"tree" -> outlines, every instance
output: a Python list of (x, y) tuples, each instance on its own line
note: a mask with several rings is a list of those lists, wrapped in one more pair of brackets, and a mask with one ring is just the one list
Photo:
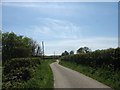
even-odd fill
[(84, 53), (84, 49), (82, 47), (78, 49), (77, 51), (78, 55), (80, 53)]
[(2, 36), (2, 47), (3, 59), (7, 59), (11, 58), (14, 54), (12, 53), (14, 53), (14, 49), (15, 45), (17, 42), (16, 36), (17, 37), (13, 32), (10, 33), (6, 32), (8, 33), (3, 33)]
[(15, 33), (11, 32), (12, 33), (7, 32), (6, 33), (2, 33), (2, 50), (3, 58), (1, 59), (6, 60), (13, 58), (23, 57), (27, 57), (33, 55), (35, 55), (35, 49), (36, 49), (38, 44), (35, 42), (37, 41), (35, 41), (30, 38), (21, 36), (17, 36)]
[(73, 55), (74, 53), (73, 49), (71, 52), (70, 50), (70, 55)]
[(36, 56), (41, 56), (42, 54), (42, 52), (40, 46), (38, 46), (37, 49)]
[(85, 53), (87, 53), (91, 52), (91, 49), (87, 48), (89, 47), (85, 47), (83, 48)]
[(64, 51), (65, 55), (69, 55), (69, 54), (66, 50), (65, 53)]
[(38, 46), (36, 41), (35, 41), (31, 39), (29, 43), (30, 43), (31, 48), (32, 56), (35, 56), (35, 50), (37, 47)]
[(65, 56), (70, 54), (66, 51), (65, 50), (62, 54), (62, 56)]
[(1, 66), (2, 56), (2, 33), (0, 29), (0, 64)]
[(87, 53), (92, 52), (90, 51), (92, 50), (87, 47), (82, 47), (78, 49), (77, 51), (78, 55), (80, 53)]

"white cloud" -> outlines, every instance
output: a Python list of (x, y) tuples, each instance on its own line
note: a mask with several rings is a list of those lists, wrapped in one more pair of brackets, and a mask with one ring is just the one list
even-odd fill
[(40, 27), (36, 26), (34, 29), (34, 32), (37, 33), (45, 35), (47, 35), (51, 33), (51, 31), (49, 27), (42, 26)]
[[(63, 39), (70, 39), (70, 38), (74, 39), (80, 37), (81, 32), (81, 28), (77, 26), (72, 23), (67, 21), (54, 19), (50, 18), (39, 18), (41, 25), (34, 26), (31, 28), (36, 35), (38, 34), (44, 36), (49, 37), (50, 40), (50, 38)], [(79, 34), (80, 35), (77, 34), (78, 32)]]

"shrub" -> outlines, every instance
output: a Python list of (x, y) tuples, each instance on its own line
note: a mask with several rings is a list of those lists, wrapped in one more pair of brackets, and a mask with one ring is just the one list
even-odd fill
[(15, 58), (13, 59), (12, 59), (5, 63), (3, 70), (3, 77), (2, 75), (3, 79), (3, 87), (2, 85), (3, 89), (10, 87), (14, 87), (14, 85), (11, 85), (16, 83), (20, 84), (20, 82), (26, 81), (30, 79), (32, 76), (34, 72), (36, 67), (40, 64), (41, 64), (40, 58)]
[(75, 63), (84, 65), (94, 67), (102, 67), (100, 66), (108, 68), (115, 70), (120, 69), (120, 63), (119, 65), (120, 61), (120, 48), (112, 49), (111, 47), (110, 49), (102, 50), (97, 50), (93, 52), (85, 53), (78, 54), (74, 55), (70, 55), (61, 57), (61, 60), (72, 62), (76, 62)]

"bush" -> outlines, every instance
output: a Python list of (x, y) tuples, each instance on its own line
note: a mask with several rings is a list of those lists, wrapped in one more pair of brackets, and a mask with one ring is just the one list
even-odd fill
[(119, 56), (120, 52), (119, 53), (120, 49), (120, 48), (112, 49), (111, 47), (110, 49), (102, 50), (97, 50), (93, 52), (78, 54), (74, 55), (70, 55), (61, 57), (61, 60), (72, 62), (76, 62), (75, 63), (84, 65), (94, 67), (102, 67), (100, 66), (108, 68), (115, 70), (119, 70), (120, 68), (120, 63), (119, 65), (120, 61), (120, 54)]
[(10, 87), (14, 87), (14, 85), (12, 84), (18, 83), (18, 84), (24, 81), (26, 81), (30, 79), (32, 77), (36, 67), (40, 64), (41, 64), (40, 58), (15, 58), (13, 59), (12, 59), (5, 63), (4, 67), (3, 68), (3, 87), (2, 85), (3, 89), (5, 89)]
[(10, 73), (12, 70), (16, 70), (21, 68), (32, 67), (38, 65), (36, 64), (40, 64), (40, 59), (36, 58), (31, 58), (33, 59), (29, 58), (15, 58), (13, 59), (12, 59), (7, 62), (6, 63), (4, 67), (4, 74)]

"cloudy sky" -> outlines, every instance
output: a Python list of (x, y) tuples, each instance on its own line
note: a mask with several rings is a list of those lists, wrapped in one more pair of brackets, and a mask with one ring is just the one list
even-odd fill
[(26, 36), (32, 38), (38, 42), (41, 46), (41, 41), (44, 41), (45, 45), (45, 53), (46, 55), (50, 55), (54, 53), (59, 54), (66, 50), (68, 51), (72, 50), (76, 51), (78, 48), (86, 46), (92, 49), (93, 50), (110, 48), (114, 48), (118, 46), (118, 3), (116, 2), (41, 2), (37, 3), (29, 2), (23, 2), (19, 3), (15, 2), (6, 2), (2, 3), (2, 27), (4, 32), (14, 32), (18, 35), (21, 35)]

